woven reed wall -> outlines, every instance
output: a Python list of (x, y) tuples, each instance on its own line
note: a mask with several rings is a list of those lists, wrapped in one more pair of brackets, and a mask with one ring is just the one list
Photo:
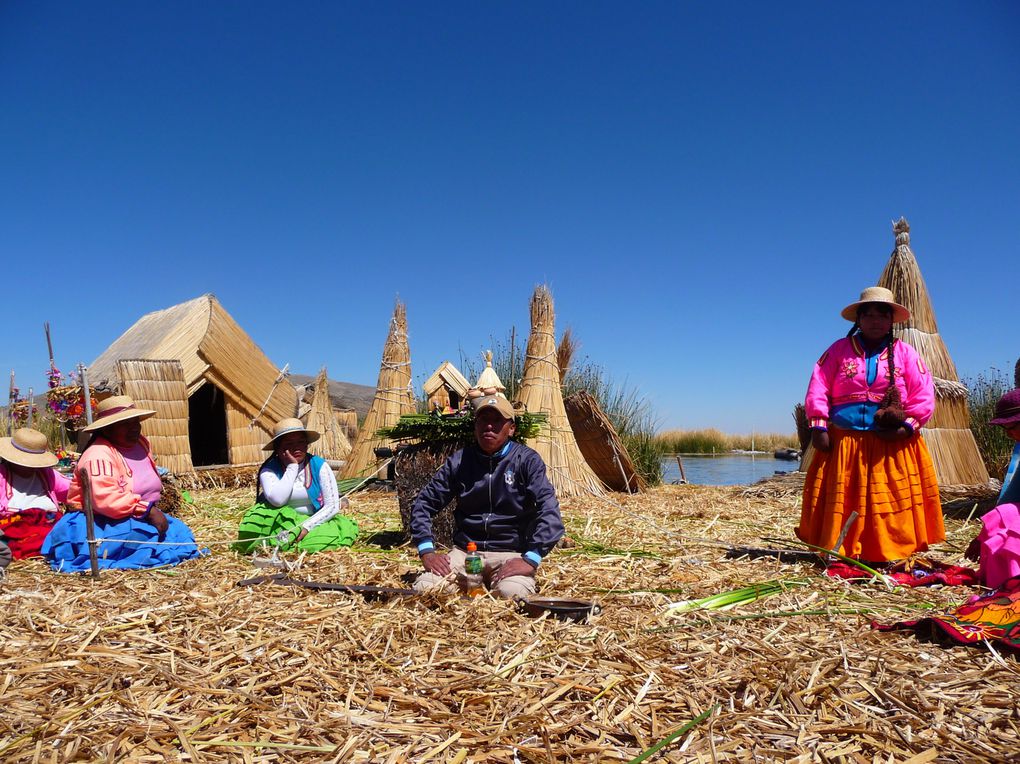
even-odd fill
[(259, 424), (249, 429), (251, 417), (246, 412), (239, 410), (230, 398), (225, 398), (225, 406), (227, 425), (227, 436), (230, 464), (236, 466), (261, 464), (268, 454), (261, 449), (272, 438), (271, 431)]
[(564, 407), (580, 451), (591, 469), (610, 490), (629, 493), (641, 492), (647, 489), (645, 481), (635, 470), (631, 457), (612, 425), (592, 395), (584, 390), (564, 398)]
[(548, 423), (528, 445), (538, 452), (546, 463), (548, 476), (559, 496), (604, 495), (605, 489), (580, 452), (565, 411), (560, 383), (555, 336), (555, 316), (551, 294), (545, 286), (538, 286), (533, 294), (530, 307), (531, 326), (522, 381), (519, 390), (519, 399), (530, 413), (547, 413)]
[(157, 463), (176, 474), (190, 474), (193, 470), (189, 439), (189, 413), (186, 384), (181, 363), (175, 360), (148, 360), (124, 359), (117, 363), (117, 372), (122, 390), (134, 400), (137, 406), (156, 411), (155, 415), (142, 422), (143, 433), (150, 443)]
[(352, 447), (346, 435), (345, 428), (337, 422), (329, 396), (327, 371), (324, 367), (316, 380), (311, 408), (305, 421), (306, 427), (320, 433), (320, 438), (309, 446), (309, 452), (329, 460), (343, 460), (347, 458)]
[(411, 379), (410, 353), (407, 332), (406, 307), (398, 301), (395, 307), (383, 353), (375, 398), (362, 425), (342, 474), (343, 479), (373, 475), (382, 462), (375, 457), (374, 449), (389, 443), (375, 435), (378, 429), (395, 425), (401, 416), (415, 411)]
[(909, 223), (903, 217), (893, 225), (895, 247), (878, 283), (892, 291), (898, 301), (910, 310), (911, 318), (907, 323), (894, 325), (894, 334), (915, 348), (934, 377), (936, 389), (936, 409), (932, 418), (922, 430), (930, 451), (939, 483), (949, 485), (985, 485), (990, 479), (969, 426), (970, 421), (965, 388), (960, 384), (956, 368), (940, 335), (930, 297), (916, 258), (910, 247)]

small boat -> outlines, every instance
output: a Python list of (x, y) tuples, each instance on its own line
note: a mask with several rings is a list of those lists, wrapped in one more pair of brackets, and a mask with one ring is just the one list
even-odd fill
[(801, 459), (801, 453), (799, 450), (792, 448), (781, 448), (774, 451), (774, 458), (779, 459), (792, 461)]

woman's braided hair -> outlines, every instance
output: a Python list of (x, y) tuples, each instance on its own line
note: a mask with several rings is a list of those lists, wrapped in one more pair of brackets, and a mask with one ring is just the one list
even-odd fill
[[(906, 415), (902, 405), (902, 397), (895, 379), (895, 348), (896, 340), (891, 330), (889, 334), (884, 338), (888, 348), (888, 388), (875, 415), (875, 421), (881, 428), (894, 429), (905, 423)], [(892, 313), (892, 308), (884, 303), (866, 303), (858, 308), (858, 318), (862, 310), (870, 305), (884, 312)], [(852, 337), (860, 327), (859, 318), (854, 323), (847, 337)]]

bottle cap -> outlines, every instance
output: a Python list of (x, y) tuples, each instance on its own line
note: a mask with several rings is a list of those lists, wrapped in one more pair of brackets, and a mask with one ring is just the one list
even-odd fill
[(469, 552), (473, 552), (477, 551), (477, 546), (475, 542), (471, 541), (469, 541), (466, 546), (466, 550)]

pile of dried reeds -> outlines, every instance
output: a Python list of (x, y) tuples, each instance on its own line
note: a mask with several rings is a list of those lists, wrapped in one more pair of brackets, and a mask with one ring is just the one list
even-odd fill
[(548, 415), (548, 428), (528, 444), (541, 455), (546, 464), (549, 478), (560, 496), (601, 495), (605, 489), (585, 460), (579, 449), (565, 411), (557, 362), (557, 348), (555, 338), (555, 317), (552, 298), (547, 286), (537, 286), (530, 303), (531, 329), (527, 346), (525, 367), (519, 390), (519, 398), (529, 412), (544, 413)]
[[(410, 517), (412, 504), (420, 492), (429, 482), (448, 457), (462, 445), (450, 442), (428, 442), (412, 444), (401, 448), (395, 459), (395, 480), (401, 524), (405, 539), (410, 540)], [(455, 526), (453, 517), (457, 502), (455, 497), (447, 507), (441, 510), (432, 520), (433, 541), (441, 548), (452, 548)]]
[(320, 433), (320, 438), (309, 446), (309, 452), (328, 460), (341, 461), (348, 457), (352, 449), (344, 428), (338, 422), (329, 395), (327, 370), (324, 366), (316, 379), (312, 401), (305, 423), (306, 427)]
[(912, 316), (907, 323), (894, 325), (894, 334), (915, 348), (929, 369), (936, 382), (936, 408), (933, 416), (923, 429), (923, 435), (932, 457), (939, 484), (988, 484), (989, 477), (971, 431), (966, 388), (960, 383), (956, 368), (939, 333), (930, 298), (916, 258), (910, 247), (909, 224), (903, 217), (893, 224), (895, 247), (879, 281), (879, 285), (890, 289), (898, 301), (910, 310)]
[(375, 398), (357, 436), (342, 474), (344, 478), (372, 476), (382, 462), (374, 454), (374, 449), (387, 444), (377, 434), (378, 429), (395, 426), (401, 415), (415, 412), (415, 406), (411, 380), (411, 365), (407, 331), (406, 305), (397, 300), (383, 351)]
[[(656, 761), (733, 763), (749, 761), (950, 762), (1004, 761), (1017, 749), (1016, 659), (981, 648), (946, 649), (901, 632), (884, 634), (869, 629), (870, 620), (895, 621), (964, 601), (972, 590), (948, 587), (907, 590), (827, 579), (814, 566), (766, 557), (727, 559), (728, 544), (757, 545), (762, 536), (788, 536), (796, 515), (792, 503), (743, 497), (741, 490), (669, 485), (628, 497), (567, 499), (563, 513), (574, 547), (552, 552), (538, 571), (542, 594), (600, 601), (604, 612), (585, 624), (524, 618), (510, 602), (431, 596), (371, 603), (349, 595), (279, 586), (237, 587), (234, 582), (259, 572), (226, 548), (251, 497), (246, 490), (204, 492), (183, 516), (214, 554), (167, 571), (104, 572), (99, 580), (50, 573), (39, 561), (15, 562), (0, 590), (5, 617), (0, 623), (0, 759), (11, 762), (92, 761), (250, 761), (451, 762), (630, 761), (672, 738)], [(311, 580), (396, 586), (421, 568), (414, 549), (362, 544), (304, 558), (296, 575)], [(666, 605), (773, 580), (809, 580), (772, 597), (725, 612), (697, 611), (666, 618)], [(368, 540), (400, 527), (393, 496), (355, 494), (351, 509)], [(954, 562), (978, 525), (949, 519), (949, 542), (936, 553)], [(676, 735), (705, 710), (709, 718)]]
[(632, 493), (646, 490), (647, 484), (643, 477), (637, 473), (629, 453), (609, 420), (593, 396), (584, 390), (564, 398), (564, 406), (567, 417), (581, 453), (589, 467), (610, 490), (627, 493)]

